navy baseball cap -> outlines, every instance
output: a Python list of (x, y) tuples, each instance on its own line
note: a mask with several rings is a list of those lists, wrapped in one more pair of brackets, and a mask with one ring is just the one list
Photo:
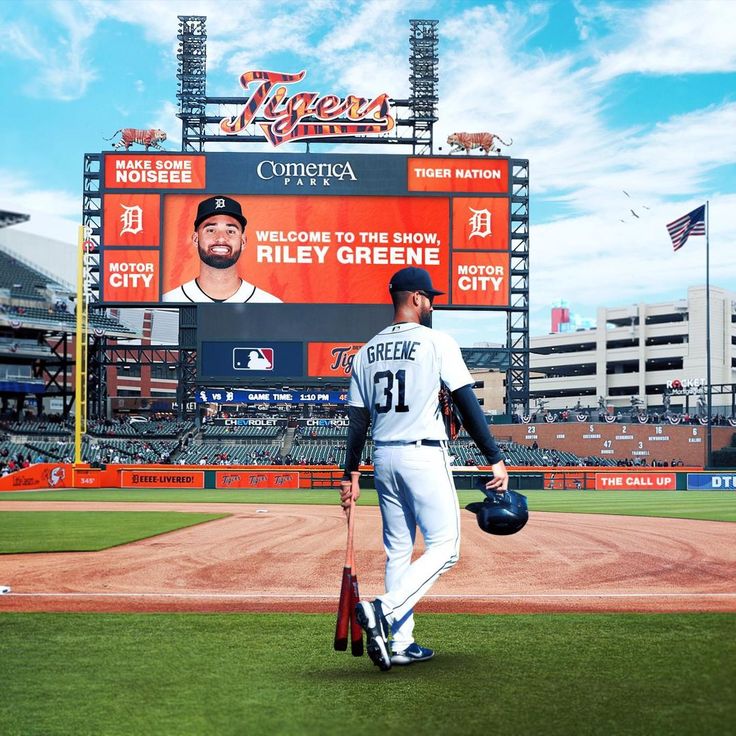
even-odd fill
[(214, 196), (200, 202), (198, 207), (197, 214), (194, 224), (195, 230), (202, 221), (210, 217), (218, 215), (227, 215), (236, 219), (244, 229), (248, 220), (243, 216), (240, 203), (233, 199), (223, 196)]
[(400, 270), (393, 275), (389, 284), (389, 291), (392, 292), (406, 291), (410, 292), (417, 291), (422, 291), (432, 296), (444, 294), (445, 292), (438, 290), (433, 287), (429, 273), (424, 269), (416, 267), (407, 267)]

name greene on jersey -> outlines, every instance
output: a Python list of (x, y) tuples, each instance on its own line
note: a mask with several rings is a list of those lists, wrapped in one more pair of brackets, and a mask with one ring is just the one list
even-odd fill
[(472, 385), (473, 380), (463, 360), (459, 346), (451, 336), (411, 322), (391, 324), (362, 346), (354, 358), (348, 401), (349, 406), (361, 407), (369, 410), (374, 442), (433, 440), (448, 440), (438, 402), (438, 392), (442, 381), (453, 391), (465, 385)]
[(369, 364), (373, 364), (377, 361), (406, 360), (415, 361), (415, 352), (420, 343), (417, 341), (397, 340), (399, 341), (380, 342), (374, 345), (366, 345), (365, 355)]

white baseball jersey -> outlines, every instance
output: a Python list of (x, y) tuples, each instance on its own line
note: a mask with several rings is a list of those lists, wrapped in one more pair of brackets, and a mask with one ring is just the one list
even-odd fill
[(447, 436), (438, 403), (438, 394), (441, 380), (452, 391), (474, 382), (462, 358), (459, 346), (451, 336), (412, 322), (390, 325), (365, 344), (355, 356), (352, 368), (352, 376), (348, 396), (348, 405), (368, 408), (371, 415), (373, 440), (378, 442), (413, 441), (425, 439), (446, 440)]
[(241, 279), (240, 288), (232, 295), (223, 301), (214, 299), (204, 292), (199, 286), (196, 278), (162, 295), (162, 302), (207, 302), (240, 303), (252, 302), (263, 303), (281, 303), (281, 299)]

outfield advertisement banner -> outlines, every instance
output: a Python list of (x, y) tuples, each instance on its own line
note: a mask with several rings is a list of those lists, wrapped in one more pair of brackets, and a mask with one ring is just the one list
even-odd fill
[(637, 473), (596, 473), (595, 478), (595, 490), (676, 490), (676, 473), (639, 472)]
[(736, 473), (687, 473), (687, 490), (736, 490)]
[(121, 471), (120, 488), (181, 488), (204, 489), (204, 471), (194, 470), (181, 471), (177, 470), (158, 470), (142, 467), (141, 469)]
[(436, 287), (447, 293), (436, 300), (438, 306), (486, 309), (509, 307), (510, 223), (510, 158), (410, 157), (395, 155), (339, 154), (277, 154), (272, 152), (187, 154), (103, 153), (100, 301), (109, 304), (190, 303), (177, 289), (197, 279), (201, 267), (200, 252), (194, 241), (194, 221), (200, 202), (213, 197), (230, 197), (238, 202), (247, 221), (244, 246), (233, 257), (238, 276), (261, 291), (242, 291), (236, 301), (266, 301), (299, 304), (381, 304), (389, 301), (384, 286), (395, 271), (407, 265), (427, 268)]
[(0, 491), (21, 491), (47, 488), (52, 489), (69, 487), (72, 483), (71, 465), (60, 463), (37, 463), (0, 478)]
[(220, 489), (281, 488), (299, 488), (299, 471), (274, 471), (257, 469), (259, 470), (239, 471), (235, 470), (229, 471), (216, 471), (215, 488)]

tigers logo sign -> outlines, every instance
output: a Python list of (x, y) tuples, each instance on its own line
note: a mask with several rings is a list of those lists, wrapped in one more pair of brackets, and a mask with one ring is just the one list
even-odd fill
[(385, 92), (371, 100), (353, 95), (342, 98), (332, 94), (321, 96), (315, 92), (299, 92), (289, 97), (286, 85), (301, 81), (306, 75), (305, 70), (295, 74), (257, 70), (244, 72), (240, 78), (240, 84), (246, 90), (254, 83), (254, 88), (241, 114), (220, 120), (220, 129), (229, 136), (239, 133), (258, 116), (267, 120), (259, 124), (267, 139), (275, 146), (288, 141), (312, 138), (374, 134), (384, 133), (394, 128), (395, 120), (389, 113), (389, 97)]
[(308, 343), (308, 376), (325, 376), (346, 378), (351, 376), (353, 360), (363, 343)]
[(236, 471), (216, 471), (215, 480), (215, 488), (223, 489), (272, 488), (276, 487), (285, 488), (299, 488), (299, 473), (290, 471), (271, 471), (267, 470), (260, 472)]

